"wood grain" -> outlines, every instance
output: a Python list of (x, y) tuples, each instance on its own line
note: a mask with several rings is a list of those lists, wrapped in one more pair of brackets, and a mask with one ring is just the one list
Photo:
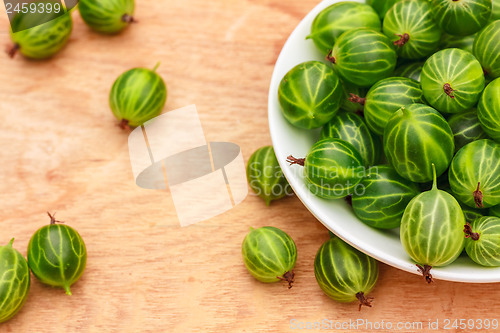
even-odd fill
[[(142, 190), (134, 184), (128, 156), (127, 133), (118, 128), (107, 104), (109, 90), (115, 78), (125, 70), (138, 66), (152, 67), (161, 60), (159, 71), (168, 84), (169, 95), (165, 111), (196, 103), (208, 140), (235, 142), (241, 146), (246, 161), (258, 147), (270, 144), (267, 117), (267, 92), (274, 64), (287, 37), (302, 18), (316, 5), (317, 1), (250, 0), (138, 1), (136, 17), (139, 22), (117, 36), (102, 36), (89, 30), (74, 12), (74, 29), (69, 45), (50, 61), (29, 61), (19, 56), (12, 60), (0, 54), (0, 212), (1, 220), (0, 243), (6, 243), (15, 236), (15, 247), (25, 254), (29, 239), (35, 230), (49, 222), (45, 211), (57, 212), (57, 217), (80, 231), (88, 246), (88, 266), (83, 278), (72, 287), (73, 297), (66, 296), (62, 290), (45, 287), (34, 279), (27, 303), (16, 317), (0, 326), (2, 332), (290, 332), (290, 320), (313, 321), (325, 319), (341, 321), (362, 319), (395, 323), (452, 318), (500, 318), (498, 284), (470, 285), (439, 281), (427, 286), (422, 278), (382, 265), (379, 284), (374, 292), (375, 306), (358, 312), (356, 304), (337, 304), (326, 297), (316, 284), (313, 272), (313, 260), (319, 245), (329, 237), (326, 230), (294, 196), (272, 203), (268, 209), (261, 199), (251, 195), (235, 209), (205, 222), (180, 229), (169, 191)], [(299, 251), (295, 286), (289, 291), (284, 284), (261, 284), (248, 274), (241, 260), (240, 245), (250, 226), (258, 227), (271, 224), (286, 231), (295, 239)], [(9, 45), (7, 15), (0, 14), (0, 45)], [(411, 328), (393, 331), (414, 332)]]

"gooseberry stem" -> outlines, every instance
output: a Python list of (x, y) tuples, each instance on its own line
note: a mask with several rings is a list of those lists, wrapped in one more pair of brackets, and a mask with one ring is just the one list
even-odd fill
[(121, 19), (123, 22), (130, 23), (137, 23), (137, 22), (134, 18), (133, 16), (126, 14), (124, 14)]
[(332, 53), (334, 51), (333, 50), (329, 51), (329, 52), (326, 57), (326, 60), (332, 62), (334, 65), (336, 62), (336, 60)]
[(432, 283), (433, 281), (432, 275), (430, 273), (430, 269), (431, 271), (432, 267), (428, 265), (424, 265), (423, 267), (417, 264), (418, 271), (422, 274), (428, 284)]
[(47, 213), (51, 220), (50, 219), (50, 224), (52, 225), (56, 223), (56, 222), (59, 223), (63, 223), (65, 222), (61, 221), (55, 219), (55, 214), (56, 213), (52, 214), (49, 212), (47, 212)]
[(12, 247), (13, 243), (15, 239), (16, 238), (12, 238), (9, 243), (8, 246)]
[(436, 164), (432, 163), (433, 179), (433, 183), (432, 190), (436, 190), (438, 189), (437, 186), (437, 177), (435, 165)]
[(470, 238), (475, 241), (479, 240), (480, 237), (479, 233), (475, 233), (473, 232), (471, 227), (469, 223), (467, 222), (464, 226), (464, 230), (463, 230), (465, 234), (465, 238)]
[(351, 102), (360, 104), (360, 105), (364, 106), (366, 101), (366, 98), (362, 98), (359, 96), (352, 93), (350, 93), (350, 97), (347, 99)]
[(158, 62), (155, 66), (152, 71), (155, 72), (156, 72), (156, 71), (160, 65), (161, 63), (162, 62)]
[(362, 306), (372, 307), (372, 304), (371, 304), (374, 298), (375, 297), (366, 297), (363, 292), (359, 292), (355, 295), (359, 302), (360, 303), (359, 306), (358, 311), (361, 311)]
[(302, 166), (304, 166), (305, 162), (305, 158), (303, 158), (297, 159), (291, 155), (287, 157), (287, 162), (290, 163), (290, 166), (296, 164)]
[(456, 90), (454, 90), (449, 83), (445, 83), (443, 86), (443, 89), (446, 94), (451, 98), (455, 98), (455, 95), (454, 97), (453, 92)]
[(395, 34), (395, 35), (400, 37), (400, 39), (396, 41), (394, 41), (394, 45), (400, 47), (404, 46), (408, 41), (409, 41), (410, 37), (408, 33), (403, 33), (405, 34)]
[(20, 45), (16, 43), (17, 44), (12, 45), (7, 51), (8, 56), (12, 59), (16, 54), (19, 49), (20, 49)]
[(120, 123), (118, 125), (121, 129), (125, 130), (129, 130), (131, 129), (129, 123), (129, 121), (125, 119), (122, 119)]
[(477, 189), (473, 193), (475, 203), (478, 208), (484, 208), (483, 201), (483, 194), (481, 190), (480, 189), (480, 182), (478, 182)]
[(291, 289), (294, 281), (294, 275), (295, 275), (293, 270), (287, 272), (281, 277), (276, 277), (280, 280), (288, 282), (289, 285), (288, 289)]

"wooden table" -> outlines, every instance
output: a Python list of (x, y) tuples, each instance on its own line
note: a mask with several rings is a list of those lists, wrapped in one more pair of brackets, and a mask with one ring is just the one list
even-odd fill
[[(72, 287), (73, 296), (66, 296), (62, 290), (44, 286), (34, 279), (27, 303), (16, 317), (0, 326), (0, 332), (284, 332), (298, 324), (326, 319), (340, 322), (363, 319), (373, 323), (390, 322), (396, 332), (414, 332), (418, 329), (395, 329), (398, 322), (423, 322), (426, 328), (429, 320), (494, 318), (500, 319), (500, 292), (496, 284), (474, 285), (439, 281), (427, 286), (422, 278), (382, 265), (373, 307), (358, 312), (356, 304), (338, 304), (326, 297), (315, 283), (313, 262), (318, 246), (329, 237), (327, 231), (294, 196), (266, 206), (262, 200), (252, 195), (234, 209), (222, 215), (186, 228), (180, 228), (169, 191), (144, 190), (135, 185), (128, 156), (127, 133), (118, 128), (108, 106), (107, 98), (113, 81), (125, 70), (137, 66), (152, 67), (161, 60), (159, 71), (168, 84), (169, 94), (165, 112), (190, 104), (197, 105), (207, 140), (233, 142), (241, 145), (245, 160), (259, 147), (271, 144), (267, 118), (267, 92), (274, 64), (285, 41), (299, 21), (316, 5), (317, 1), (250, 0), (178, 1), (155, 1), (138, 1), (136, 15), (139, 22), (118, 36), (102, 36), (89, 30), (75, 11), (73, 34), (67, 47), (50, 61), (29, 61), (18, 55), (13, 61), (5, 55), (0, 56), (0, 176), (0, 213), (2, 222), (0, 242), (5, 245), (14, 236), (14, 246), (25, 255), (29, 239), (35, 230), (49, 222), (46, 211), (57, 212), (57, 217), (80, 231), (88, 246), (88, 266), (82, 279)], [(258, 227), (271, 224), (288, 232), (295, 240), (299, 250), (295, 286), (289, 291), (284, 284), (261, 284), (248, 274), (241, 260), (241, 243), (250, 226)], [(9, 45), (7, 15), (0, 14), (0, 45)]]

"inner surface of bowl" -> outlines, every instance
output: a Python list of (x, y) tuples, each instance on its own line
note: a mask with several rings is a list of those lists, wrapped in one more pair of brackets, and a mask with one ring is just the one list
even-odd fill
[[(320, 53), (316, 48), (312, 40), (306, 40), (313, 20), (320, 11), (330, 5), (340, 1), (332, 0), (325, 0), (318, 5), (303, 19), (290, 36), (282, 50), (275, 66), (270, 86), (268, 107), (270, 132), (275, 152), (286, 177), (298, 197), (317, 219), (322, 222), (325, 226), (345, 241), (358, 249), (380, 261), (406, 271), (420, 275), (415, 264), (405, 252), (400, 242), (398, 229), (386, 231), (372, 228), (362, 223), (354, 214), (344, 200), (327, 200), (316, 197), (305, 186), (302, 167), (297, 165), (289, 166), (286, 160), (287, 156), (292, 155), (297, 158), (306, 156), (310, 148), (317, 140), (319, 136), (319, 130), (308, 131), (297, 128), (287, 122), (282, 114), (278, 99), (278, 88), (281, 80), (288, 71), (301, 62), (312, 60), (324, 61), (325, 55)], [(485, 283), (490, 282), (500, 282), (500, 268), (493, 268), (483, 267), (472, 262), (466, 255), (462, 255), (451, 265), (445, 267), (432, 269), (433, 278), (461, 282)]]

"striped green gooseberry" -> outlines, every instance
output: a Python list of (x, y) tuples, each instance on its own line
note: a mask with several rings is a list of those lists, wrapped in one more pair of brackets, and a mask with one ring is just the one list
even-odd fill
[(486, 134), (500, 144), (500, 78), (498, 78), (489, 83), (485, 89), (480, 99), (478, 106), (478, 118), (481, 125)]
[(498, 19), (490, 23), (476, 35), (473, 44), (473, 54), (481, 64), (485, 73), (494, 78), (500, 77), (500, 57), (497, 56), (500, 54), (500, 19)]
[(496, 217), (486, 216), (476, 219), (471, 223), (466, 223), (464, 230), (466, 239), (465, 248), (468, 255), (473, 261), (483, 266), (496, 267), (500, 266), (500, 218)]
[(418, 82), (420, 82), (422, 67), (423, 69), (424, 62), (410, 62), (412, 63), (407, 63), (397, 67), (394, 73), (394, 76), (399, 77), (404, 77), (412, 79)]
[(78, 281), (84, 272), (86, 265), (87, 253), (85, 244), (79, 233), (74, 229), (66, 225), (58, 224), (53, 215), (49, 214), (50, 220), (50, 224), (37, 230), (31, 238), (28, 247), (28, 264), (34, 276), (43, 283), (52, 286), (64, 288), (66, 294), (71, 295), (70, 287), (77, 281)]
[(278, 99), (281, 106), (282, 113), (287, 120), (292, 124), (297, 127), (305, 129), (310, 129), (320, 127), (329, 121), (332, 117), (336, 115), (340, 107), (342, 100), (343, 89), (338, 76), (330, 66), (318, 61), (309, 61), (300, 64), (291, 69), (283, 78), (280, 83), (278, 91)]
[(473, 43), (475, 39), (476, 34), (465, 36), (460, 36), (443, 33), (440, 42), (439, 48), (441, 49), (452, 48), (456, 48), (461, 49), (467, 51), (471, 53), (473, 52)]
[(269, 283), (281, 281), (286, 281), (289, 285), (291, 289), (294, 279), (294, 269), (297, 258), (297, 251), (296, 246), (292, 238), (285, 232), (275, 227), (266, 226), (256, 229), (250, 228), (250, 232), (245, 237), (242, 244), (242, 253), (244, 264), (251, 275), (261, 282)]
[(407, 59), (418, 59), (426, 57), (435, 52), (440, 41), (441, 35), (441, 31), (435, 22), (432, 13), (432, 9), (429, 3), (424, 0), (405, 0), (397, 3), (389, 9), (383, 20), (383, 31), (396, 46), (398, 55)]
[(326, 295), (336, 301), (345, 303), (359, 300), (359, 311), (364, 306), (372, 307), (371, 302), (374, 298), (365, 296), (372, 291), (375, 286), (378, 279), (378, 262), (374, 259), (352, 247), (336, 236), (333, 236), (320, 247), (316, 255), (314, 263), (314, 272), (317, 283)]
[(420, 193), (418, 186), (414, 183), (400, 176), (391, 166), (384, 165), (380, 165), (369, 169), (365, 178), (361, 180), (360, 185), (364, 190), (361, 194), (352, 196), (352, 205), (355, 215), (364, 223), (372, 227), (382, 229), (389, 229), (399, 227), (406, 207), (411, 200)]
[[(8, 51), (8, 55), (12, 58), (18, 52), (28, 58), (35, 59), (45, 59), (51, 57), (61, 50), (67, 43), (70, 37), (73, 24), (70, 12), (64, 12), (64, 8), (60, 6), (60, 9), (57, 13), (54, 9), (49, 13), (45, 12), (26, 13), (20, 12), (15, 15), (11, 22), (11, 31), (10, 36), (13, 44)], [(58, 2), (47, 0), (39, 3), (52, 6)]]
[(428, 58), (424, 65), (421, 75), (421, 83), (424, 96), (428, 103), (442, 113), (457, 113), (465, 111), (475, 106), (485, 86), (485, 78), (483, 70), (478, 60), (469, 52), (456, 48), (452, 48), (439, 51)]
[(386, 14), (389, 10), (393, 6), (398, 2), (402, 0), (367, 0), (366, 3), (374, 8), (375, 10), (379, 15), (380, 19), (382, 19), (383, 20)]
[(311, 27), (311, 32), (307, 39), (312, 39), (317, 48), (323, 53), (330, 51), (337, 38), (345, 31), (361, 27), (373, 29), (379, 31), (381, 30), (381, 21), (374, 9), (367, 4), (351, 1), (341, 1), (329, 6), (320, 12), (315, 18)]
[(291, 189), (281, 169), (272, 146), (266, 146), (260, 148), (253, 153), (248, 161), (246, 170), (248, 183), (252, 190), (260, 197), (265, 200), (267, 206), (269, 206), (270, 202), (284, 197), (290, 193)]
[(83, 21), (92, 29), (101, 33), (110, 34), (114, 34), (120, 32), (130, 24), (136, 22), (133, 16), (135, 7), (134, 0), (109, 0), (105, 1), (99, 0), (79, 0), (78, 8)]
[(364, 28), (359, 28), (344, 32), (337, 40), (333, 46), (333, 50), (327, 55), (327, 60), (333, 63), (334, 68), (344, 80), (361, 87), (370, 87), (378, 81), (390, 76), (395, 70), (397, 55), (394, 47), (388, 37), (377, 31)]
[(384, 148), (387, 159), (397, 172), (401, 176), (413, 182), (424, 183), (433, 180), (433, 167), (430, 165), (435, 165), (438, 176), (444, 173), (448, 168), (453, 156), (454, 150), (453, 134), (449, 125), (443, 117), (443, 116), (431, 107), (421, 104), (413, 104), (403, 107), (395, 113), (389, 121), (385, 129), (384, 136)]
[(465, 223), (465, 217), (458, 201), (450, 194), (437, 188), (436, 171), (433, 163), (432, 167), (434, 182), (431, 190), (422, 193), (412, 199), (406, 208), (401, 221), (400, 236), (403, 247), (407, 253), (417, 264), (417, 268), (423, 275), (428, 283), (432, 282), (431, 267), (445, 266), (450, 264), (459, 256), (463, 249), (465, 240), (463, 231)]
[(458, 151), (451, 164), (449, 172), (449, 180), (452, 191), (459, 200), (470, 207), (487, 208), (495, 206), (500, 204), (500, 144), (488, 139), (482, 139), (468, 144)]
[(319, 197), (327, 199), (334, 199), (343, 198), (356, 192), (356, 187), (364, 176), (366, 172), (363, 159), (360, 154), (353, 145), (343, 140), (331, 138), (326, 138), (319, 141), (313, 145), (305, 158), (296, 158), (292, 156), (288, 156), (287, 161), (292, 165), (296, 164), (304, 167), (303, 172), (305, 184), (311, 193)]
[(2, 275), (0, 281), (0, 323), (7, 321), (17, 314), (24, 304), (27, 298), (30, 287), (30, 275), (28, 265), (26, 259), (16, 250), (12, 246), (14, 239), (13, 239), (5, 246), (0, 246), (0, 271)]
[(152, 70), (145, 68), (134, 68), (125, 72), (118, 77), (111, 88), (109, 99), (110, 107), (114, 115), (120, 122), (120, 126), (124, 129), (140, 126), (145, 122), (159, 115), (164, 107), (167, 97), (167, 88), (164, 81), (156, 71), (159, 66), (159, 62)]
[(489, 210), (490, 215), (498, 217), (500, 217), (500, 205), (496, 205), (498, 206), (491, 207)]
[(454, 136), (455, 148), (455, 153), (459, 150), (464, 146), (474, 141), (487, 138), (486, 134), (482, 128), (480, 123), (478, 119), (477, 110), (474, 108), (462, 113), (455, 114), (448, 119), (449, 124)]
[(372, 86), (369, 90), (364, 101), (364, 117), (369, 128), (376, 134), (383, 135), (387, 124), (395, 112), (399, 110), (403, 106), (415, 103), (423, 103), (423, 94), (420, 84), (415, 80), (403, 77), (392, 77), (381, 80)]
[(445, 31), (450, 34), (465, 36), (473, 34), (486, 25), (490, 17), (492, 9), (492, 0), (432, 0), (432, 4), (434, 17), (439, 26)]

